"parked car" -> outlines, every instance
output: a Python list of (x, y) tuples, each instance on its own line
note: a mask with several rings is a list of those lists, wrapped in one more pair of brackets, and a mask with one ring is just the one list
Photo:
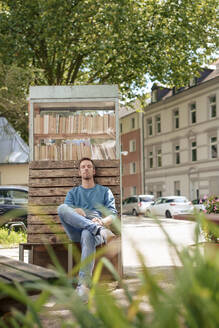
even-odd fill
[(146, 210), (150, 204), (154, 202), (154, 196), (152, 195), (133, 195), (135, 196), (131, 196), (123, 200), (122, 211), (122, 213), (127, 214), (131, 214), (136, 216), (140, 214), (145, 214)]
[(148, 207), (146, 211), (146, 216), (154, 215), (157, 216), (164, 216), (167, 218), (171, 218), (175, 215), (180, 214), (189, 214), (193, 212), (194, 208), (192, 204), (186, 197), (182, 196), (170, 196), (166, 197), (162, 197), (158, 198), (155, 202)]
[(196, 199), (192, 201), (192, 203), (195, 209), (197, 209), (199, 211), (205, 211), (206, 208), (204, 204), (205, 200), (203, 199)]
[[(9, 218), (9, 221), (22, 221), (26, 226), (27, 224), (27, 216), (28, 194), (28, 187), (22, 186), (0, 186), (0, 226), (1, 224), (1, 216), (7, 213)], [(16, 210), (16, 212), (11, 212), (13, 210)]]

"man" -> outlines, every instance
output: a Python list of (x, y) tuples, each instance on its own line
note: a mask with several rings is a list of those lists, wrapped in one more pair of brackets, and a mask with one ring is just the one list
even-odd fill
[[(72, 188), (67, 194), (64, 203), (58, 207), (58, 213), (62, 224), (68, 236), (72, 241), (81, 243), (81, 261), (84, 261), (88, 257), (95, 253), (96, 247), (101, 244), (109, 242), (115, 235), (107, 228), (112, 222), (117, 215), (117, 211), (115, 207), (115, 199), (110, 189), (94, 183), (95, 167), (93, 161), (89, 158), (82, 158), (79, 163), (79, 173), (82, 181), (80, 186)], [(89, 283), (92, 273), (94, 265), (94, 257), (91, 261), (80, 269), (79, 276), (79, 281), (77, 289), (78, 294), (84, 298), (87, 296)], [(100, 209), (100, 206), (105, 208), (112, 213), (103, 219)]]

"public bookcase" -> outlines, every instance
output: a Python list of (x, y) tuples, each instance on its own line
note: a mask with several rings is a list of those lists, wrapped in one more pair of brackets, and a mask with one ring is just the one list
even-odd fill
[[(119, 214), (121, 206), (120, 189), (120, 152), (118, 112), (119, 108), (119, 95), (117, 85), (84, 85), (82, 86), (40, 86), (30, 87), (29, 108), (29, 136), (30, 154), (29, 177), (29, 201), (28, 224), (28, 236), (26, 249), (31, 249), (31, 263), (45, 266), (49, 265), (49, 258), (46, 254), (45, 243), (52, 244), (63, 266), (69, 268), (69, 254), (64, 256), (61, 244), (69, 241), (60, 223), (57, 213), (57, 207), (64, 201), (66, 194), (71, 188), (80, 184), (80, 178), (78, 174), (78, 162), (83, 157), (89, 157), (94, 160), (96, 168), (96, 182), (109, 187), (115, 196), (116, 204)], [(21, 252), (25, 248), (24, 244), (21, 248)]]

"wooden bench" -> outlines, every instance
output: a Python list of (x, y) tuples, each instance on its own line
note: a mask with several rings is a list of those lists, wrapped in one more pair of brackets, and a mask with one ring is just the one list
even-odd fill
[[(60, 222), (57, 212), (57, 207), (64, 202), (65, 197), (68, 191), (73, 187), (81, 184), (81, 180), (78, 174), (78, 161), (34, 161), (29, 163), (29, 199), (28, 222), (28, 229), (27, 244), (20, 244), (20, 259), (22, 260), (23, 256), (23, 252), (26, 248), (30, 250), (30, 261), (31, 263), (47, 267), (52, 262), (47, 252), (46, 245), (48, 244), (52, 246), (59, 261), (66, 271), (69, 271), (73, 264), (71, 249), (71, 244)], [(95, 160), (96, 172), (95, 182), (110, 188), (114, 195), (116, 203), (116, 207), (120, 217), (120, 167), (119, 160)], [(109, 256), (119, 273), (122, 274), (121, 255), (121, 243), (119, 238), (116, 243), (117, 251), (113, 260), (111, 255)], [(77, 246), (80, 251), (80, 243)], [(108, 247), (110, 252), (110, 244)]]
[[(4, 256), (0, 256), (0, 281), (8, 285), (15, 286), (15, 282), (21, 284), (25, 289), (28, 295), (34, 295), (42, 292), (38, 289), (34, 289), (27, 286), (31, 283), (38, 282), (42, 280), (45, 280), (51, 283), (55, 282), (58, 278), (58, 274), (54, 271), (50, 269), (43, 268), (39, 266), (34, 265), (15, 260)], [(0, 298), (0, 315), (3, 315), (5, 313), (10, 312), (12, 307), (13, 307), (22, 311), (25, 311), (26, 309), (25, 305), (16, 300), (9, 296), (4, 294), (1, 289)]]

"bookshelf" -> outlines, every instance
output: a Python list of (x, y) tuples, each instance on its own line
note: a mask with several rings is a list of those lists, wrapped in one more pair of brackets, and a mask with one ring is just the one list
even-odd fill
[(58, 160), (79, 160), (83, 157), (90, 157), (95, 160), (113, 160), (119, 158), (118, 119), (118, 91), (116, 86), (83, 86), (67, 87), (63, 86), (47, 87), (31, 87), (30, 92), (30, 138), (31, 160)]

